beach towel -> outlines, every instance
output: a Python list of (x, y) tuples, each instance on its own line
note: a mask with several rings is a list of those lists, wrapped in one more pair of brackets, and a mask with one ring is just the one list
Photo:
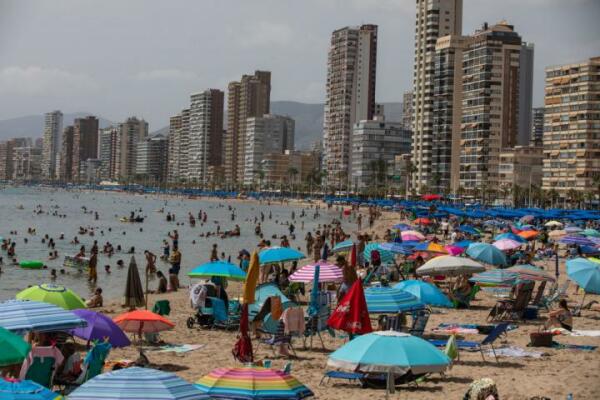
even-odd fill
[(160, 347), (155, 350), (160, 353), (169, 352), (173, 352), (178, 354), (185, 353), (203, 348), (206, 344), (184, 344), (180, 345), (165, 345)]
[(598, 346), (587, 345), (565, 344), (560, 343), (553, 341), (552, 343), (552, 347), (558, 349), (566, 349), (582, 351), (594, 351)]
[(596, 337), (600, 337), (600, 330), (574, 330), (570, 332), (565, 330), (569, 335), (574, 336), (579, 336)]
[[(534, 358), (541, 358), (544, 354), (543, 352), (531, 351), (527, 351), (524, 349), (514, 346), (499, 348), (495, 349), (495, 353), (497, 356), (512, 357), (519, 358), (523, 357)], [(486, 351), (486, 355), (494, 356), (492, 355), (494, 354), (491, 349)]]
[(304, 312), (301, 307), (292, 307), (285, 310), (281, 316), (281, 320), (283, 320), (286, 335), (292, 333), (304, 333), (305, 329), (305, 323)]

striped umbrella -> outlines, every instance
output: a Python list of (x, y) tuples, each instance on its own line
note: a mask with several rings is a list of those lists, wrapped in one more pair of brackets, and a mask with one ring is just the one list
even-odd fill
[(382, 250), (380, 247), (380, 243), (370, 243), (367, 244), (363, 253), (366, 260), (371, 262), (371, 252), (376, 250), (380, 253), (381, 263), (383, 264), (394, 263), (394, 255), (391, 251)]
[(219, 399), (253, 400), (272, 399), (301, 399), (314, 396), (313, 392), (291, 375), (282, 371), (253, 366), (234, 368), (218, 368), (198, 380), (195, 385), (199, 390), (212, 398)]
[(335, 265), (323, 260), (322, 260), (314, 264), (305, 265), (289, 276), (289, 280), (295, 282), (302, 282), (307, 283), (313, 281), (316, 267), (318, 264), (320, 267), (320, 271), (318, 279), (319, 283), (336, 282), (343, 282), (343, 274), (342, 269)]
[(426, 307), (417, 297), (410, 293), (400, 289), (386, 286), (387, 287), (370, 287), (365, 290), (365, 297), (369, 313), (395, 313), (422, 309)]
[(78, 327), (82, 327), (87, 325), (86, 321), (80, 318), (73, 313), (52, 304), (35, 301), (15, 300), (0, 303), (0, 326), (15, 333), (23, 334), (29, 331), (36, 331), (40, 332), (49, 331), (63, 331)]
[(331, 250), (332, 253), (343, 252), (349, 252), (353, 245), (353, 241), (351, 240), (346, 240), (336, 244)]
[(500, 269), (495, 269), (473, 275), (469, 280), (478, 284), (481, 286), (511, 286), (516, 283), (519, 276), (516, 272), (511, 272), (506, 270)]
[(542, 269), (538, 267), (532, 265), (526, 264), (521, 265), (516, 265), (505, 270), (509, 271), (514, 272), (518, 274), (520, 280), (539, 281), (549, 281), (553, 282), (557, 279)]
[(403, 241), (421, 241), (425, 239), (425, 236), (421, 233), (417, 231), (411, 230), (407, 230), (409, 231), (405, 231), (401, 232), (401, 236)]
[(172, 373), (147, 368), (131, 367), (98, 375), (85, 383), (75, 390), (68, 396), (69, 400), (168, 400), (194, 400), (208, 398), (198, 388)]
[(56, 393), (37, 383), (30, 380), (14, 381), (8, 381), (0, 377), (0, 399), (7, 400), (56, 400), (63, 399), (63, 397)]
[(560, 239), (559, 242), (563, 244), (571, 245), (590, 246), (595, 246), (595, 242), (591, 240), (588, 238), (581, 236), (576, 236), (572, 235), (574, 236), (566, 236)]
[(379, 244), (379, 249), (382, 250), (391, 252), (395, 254), (404, 254), (402, 255), (410, 254), (413, 252), (410, 248), (413, 246), (408, 246), (402, 243), (392, 242), (386, 242), (388, 243), (383, 243)]

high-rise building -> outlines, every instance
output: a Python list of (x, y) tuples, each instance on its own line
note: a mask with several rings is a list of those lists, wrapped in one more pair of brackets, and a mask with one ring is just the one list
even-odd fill
[(118, 178), (121, 180), (133, 179), (135, 175), (137, 155), (136, 156), (137, 143), (145, 139), (148, 135), (148, 123), (144, 120), (134, 116), (129, 118), (123, 123), (119, 124), (118, 155)]
[(402, 112), (402, 123), (404, 129), (412, 132), (413, 108), (413, 91), (407, 91), (403, 93)]
[(600, 97), (600, 57), (594, 57), (582, 62), (546, 68), (544, 129), (543, 144), (544, 152), (542, 189), (547, 190), (556, 190), (564, 198), (571, 189), (578, 191), (597, 191), (597, 186), (594, 186), (594, 178), (600, 176), (600, 114), (598, 110)]
[(75, 130), (74, 126), (67, 126), (63, 131), (61, 148), (60, 165), (59, 177), (62, 182), (71, 182), (73, 179), (73, 159), (75, 151), (74, 150), (74, 144)]
[(247, 119), (246, 126), (246, 145), (245, 152), (244, 185), (252, 185), (257, 179), (257, 175), (261, 169), (261, 162), (267, 153), (283, 153), (287, 150), (294, 150), (295, 121), (291, 118), (286, 116), (267, 114), (261, 117), (252, 117)]
[(0, 144), (0, 179), (7, 180), (13, 179), (14, 175), (14, 169), (15, 149), (23, 147), (32, 147), (33, 141), (29, 138), (12, 138)]
[(534, 44), (523, 42), (520, 51), (519, 80), (519, 106), (518, 131), (517, 144), (523, 146), (528, 145), (531, 137), (532, 121), (533, 87), (534, 63)]
[(180, 179), (180, 170), (179, 166), (181, 161), (180, 157), (181, 141), (181, 134), (182, 116), (180, 114), (170, 117), (169, 125), (168, 144), (168, 157), (167, 180), (172, 183), (178, 182)]
[(433, 103), (432, 109), (433, 115), (433, 123), (431, 151), (431, 178), (429, 186), (437, 193), (448, 192), (455, 193), (459, 186), (461, 125), (462, 103), (463, 52), (468, 41), (468, 37), (449, 35), (441, 37), (437, 40), (434, 65), (434, 87), (432, 95)]
[(156, 183), (163, 182), (166, 176), (168, 161), (168, 139), (162, 135), (157, 135), (145, 138), (137, 143), (136, 159), (136, 175), (143, 179)]
[(532, 109), (532, 122), (531, 124), (532, 128), (530, 142), (538, 145), (542, 145), (544, 132), (544, 107), (537, 107)]
[(318, 154), (312, 151), (301, 151), (287, 150), (284, 152), (266, 153), (264, 158), (261, 162), (260, 168), (264, 176), (261, 181), (257, 181), (263, 187), (279, 188), (285, 190), (289, 190), (292, 185), (307, 181), (310, 174), (314, 172), (319, 166)]
[(328, 55), (326, 94), (324, 113), (324, 167), (328, 173), (327, 182), (335, 187), (342, 187), (349, 183), (351, 174), (352, 130), (355, 123), (362, 120), (372, 120), (375, 112), (376, 65), (377, 55), (377, 25), (363, 25), (359, 27), (347, 27), (336, 30), (332, 33)]
[(89, 117), (75, 119), (74, 124), (73, 149), (72, 160), (71, 164), (72, 168), (71, 176), (73, 180), (77, 181), (80, 177), (82, 167), (87, 159), (96, 159), (98, 154), (98, 142), (99, 120), (94, 116), (87, 116)]
[(413, 184), (419, 190), (424, 185), (431, 185), (432, 165), (433, 117), (433, 98), (436, 42), (439, 37), (449, 35), (461, 35), (462, 27), (462, 0), (416, 0), (416, 11), (415, 46), (413, 83), (413, 135), (412, 162), (417, 171), (413, 175)]
[(254, 75), (243, 75), (239, 82), (230, 82), (228, 86), (228, 121), (224, 141), (224, 154), (223, 163), (225, 174), (225, 179), (232, 184), (240, 183), (244, 180), (245, 158), (245, 149), (246, 145), (245, 136), (247, 119), (253, 117), (259, 117), (270, 113), (271, 71), (255, 71)]
[(502, 150), (500, 154), (499, 179), (499, 188), (511, 189), (515, 186), (525, 189), (530, 189), (533, 187), (540, 187), (542, 182), (542, 166), (543, 154), (542, 147), (533, 145), (523, 146), (518, 145), (512, 148)]
[(43, 137), (43, 151), (42, 174), (44, 178), (51, 180), (57, 179), (57, 173), (56, 169), (57, 163), (57, 157), (60, 152), (61, 142), (61, 135), (63, 128), (63, 115), (61, 111), (54, 111), (45, 114), (44, 130)]
[(43, 156), (41, 148), (30, 146), (26, 146), (24, 147), (17, 147), (13, 149), (13, 174), (12, 179), (20, 181), (33, 181), (40, 179), (42, 175), (42, 162)]
[(222, 161), (223, 119), (224, 93), (216, 89), (208, 89), (203, 92), (192, 95), (190, 103), (189, 142), (188, 173), (190, 177), (203, 185), (207, 184), (209, 177), (209, 167), (221, 166)]
[(356, 189), (360, 190), (373, 185), (382, 185), (387, 182), (388, 176), (393, 175), (395, 155), (409, 153), (411, 149), (411, 133), (403, 127), (402, 122), (386, 122), (378, 120), (364, 120), (358, 122), (354, 125), (352, 143), (352, 164), (351, 168), (352, 186)]
[(117, 180), (119, 177), (118, 165), (119, 147), (119, 141), (120, 137), (118, 128), (114, 127), (108, 127), (100, 130), (100, 147), (99, 151), (100, 169), (100, 175), (101, 179), (112, 180)]
[(460, 165), (460, 185), (466, 189), (475, 190), (485, 188), (498, 188), (499, 180), (499, 158), (501, 149), (517, 146), (519, 99), (519, 78), (521, 38), (510, 24), (503, 21), (490, 27), (486, 24), (472, 36), (463, 52), (463, 74)]

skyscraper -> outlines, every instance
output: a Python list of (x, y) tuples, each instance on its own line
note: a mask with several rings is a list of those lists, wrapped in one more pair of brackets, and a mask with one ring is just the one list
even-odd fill
[(532, 121), (533, 86), (534, 56), (534, 44), (523, 42), (520, 52), (519, 79), (519, 106), (518, 131), (517, 144), (523, 146), (528, 145), (531, 137)]
[(424, 185), (431, 185), (432, 165), (433, 115), (433, 84), (435, 65), (435, 48), (437, 39), (442, 36), (451, 35), (460, 35), (462, 30), (462, 0), (416, 0), (416, 11), (415, 48), (413, 83), (413, 105), (414, 109), (413, 128), (413, 153), (412, 162), (417, 171), (413, 175), (413, 183), (419, 190)]
[(180, 156), (181, 144), (181, 132), (182, 118), (181, 114), (179, 114), (170, 118), (168, 140), (168, 160), (167, 177), (168, 181), (174, 183), (180, 181), (180, 166), (181, 160)]
[(222, 148), (224, 93), (216, 89), (208, 89), (206, 91), (192, 95), (190, 103), (189, 144), (189, 156), (188, 160), (189, 172), (190, 177), (205, 186), (209, 178), (209, 167), (220, 166), (222, 161)]
[(119, 179), (123, 180), (132, 179), (135, 177), (137, 154), (136, 156), (137, 147), (137, 143), (145, 139), (148, 135), (148, 123), (144, 120), (134, 116), (129, 118), (123, 123), (119, 124), (118, 157), (117, 156), (118, 163), (117, 167)]
[(402, 124), (404, 129), (408, 131), (412, 132), (413, 108), (413, 91), (408, 91), (403, 93), (402, 112)]
[(473, 191), (485, 188), (499, 189), (499, 158), (501, 149), (517, 146), (519, 99), (519, 85), (521, 38), (505, 20), (490, 27), (487, 23), (472, 36), (463, 52), (463, 71), (460, 170), (460, 186)]
[(566, 197), (571, 189), (578, 191), (598, 191), (593, 179), (600, 176), (600, 114), (598, 110), (598, 99), (600, 99), (600, 57), (594, 57), (582, 62), (546, 68), (545, 95), (545, 105), (543, 147), (544, 154), (542, 188), (546, 190), (557, 190), (561, 197)]
[(75, 130), (74, 126), (67, 126), (63, 131), (61, 148), (60, 165), (59, 177), (62, 182), (71, 182), (73, 179), (73, 166), (74, 146), (74, 142)]
[(71, 175), (73, 180), (78, 180), (80, 176), (81, 168), (86, 160), (91, 159), (96, 159), (98, 155), (98, 131), (99, 127), (98, 120), (95, 116), (87, 116), (89, 117), (75, 119), (74, 124), (73, 149), (72, 160), (72, 171)]
[(166, 176), (168, 157), (168, 139), (162, 135), (156, 135), (151, 137), (147, 137), (137, 142), (136, 159), (136, 169), (135, 174), (144, 179), (155, 182), (162, 182)]
[(332, 33), (328, 55), (326, 97), (324, 113), (324, 167), (328, 173), (327, 181), (335, 187), (343, 187), (350, 181), (352, 144), (352, 130), (355, 123), (362, 120), (372, 120), (375, 112), (376, 63), (377, 57), (377, 25), (363, 25), (359, 27), (347, 27), (337, 30)]
[(543, 140), (544, 130), (544, 114), (545, 110), (544, 107), (537, 107), (532, 109), (532, 129), (530, 141), (536, 145), (541, 145)]
[(57, 173), (56, 169), (57, 165), (57, 157), (60, 152), (61, 144), (61, 135), (63, 128), (63, 115), (61, 111), (54, 111), (45, 114), (45, 121), (43, 137), (42, 166), (42, 176), (47, 179), (52, 180), (57, 178)]
[(117, 168), (118, 164), (119, 134), (119, 130), (115, 127), (109, 127), (100, 130), (100, 147), (99, 151), (100, 167), (100, 175), (101, 179), (117, 180), (120, 175)]
[(247, 119), (251, 117), (259, 117), (270, 113), (271, 71), (255, 71), (254, 75), (243, 75), (239, 82), (230, 82), (228, 86), (228, 122), (224, 140), (224, 157), (223, 162), (226, 180), (230, 183), (234, 184), (242, 182), (244, 178), (246, 141), (245, 139)]

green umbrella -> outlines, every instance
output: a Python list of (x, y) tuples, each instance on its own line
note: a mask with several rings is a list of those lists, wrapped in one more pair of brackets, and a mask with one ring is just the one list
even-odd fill
[(30, 287), (20, 292), (16, 295), (16, 299), (21, 300), (31, 300), (53, 304), (64, 309), (69, 310), (87, 308), (82, 298), (74, 292), (63, 286), (51, 284), (42, 284)]
[(14, 364), (18, 364), (22, 362), (30, 351), (32, 347), (22, 337), (11, 332), (1, 327), (0, 328), (0, 349), (3, 349), (0, 353), (0, 367)]

